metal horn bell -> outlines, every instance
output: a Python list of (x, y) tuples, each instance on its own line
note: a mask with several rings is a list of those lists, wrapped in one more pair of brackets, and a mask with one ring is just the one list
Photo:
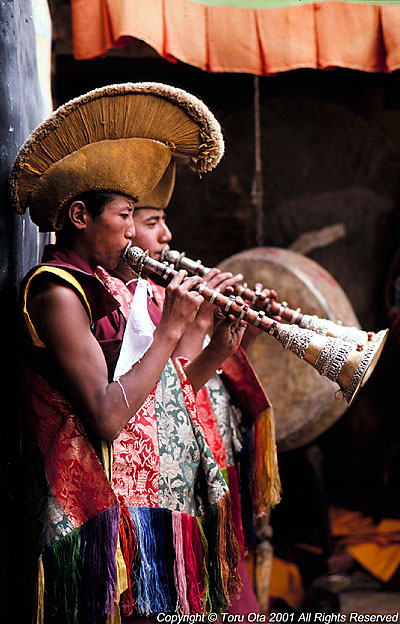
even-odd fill
[(378, 361), (387, 337), (388, 330), (380, 332), (380, 339), (363, 345), (344, 341), (339, 338), (323, 336), (311, 330), (302, 329), (295, 325), (288, 325), (276, 323), (275, 328), (270, 333), (287, 349), (310, 364), (321, 375), (338, 384), (342, 391), (346, 402), (350, 405), (361, 386), (365, 384), (371, 375)]

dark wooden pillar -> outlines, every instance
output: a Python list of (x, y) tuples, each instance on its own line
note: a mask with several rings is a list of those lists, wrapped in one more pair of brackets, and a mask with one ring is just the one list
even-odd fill
[(20, 485), (18, 451), (18, 387), (14, 356), (16, 303), (18, 284), (24, 273), (38, 261), (43, 244), (47, 241), (48, 235), (38, 234), (37, 228), (30, 220), (28, 214), (22, 217), (14, 214), (9, 201), (8, 180), (11, 167), (19, 148), (32, 131), (44, 118), (44, 106), (39, 84), (36, 51), (35, 31), (30, 0), (3, 0), (0, 4), (0, 241), (0, 290), (1, 348), (2, 365), (1, 374), (1, 448), (0, 533), (2, 537), (0, 572), (0, 586), (2, 590), (2, 620), (20, 622), (30, 621), (24, 616), (23, 584), (22, 580), (23, 564), (19, 555), (19, 549), (22, 538), (20, 531), (24, 508), (19, 496)]

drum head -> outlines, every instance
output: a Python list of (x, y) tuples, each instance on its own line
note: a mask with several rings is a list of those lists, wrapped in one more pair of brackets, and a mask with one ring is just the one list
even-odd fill
[(400, 248), (397, 250), (391, 263), (385, 287), (385, 303), (386, 313), (389, 320), (391, 329), (397, 340), (400, 344)]
[[(313, 440), (337, 420), (347, 410), (347, 405), (337, 384), (318, 374), (313, 367), (290, 352), (283, 349), (282, 345), (261, 330), (252, 351), (248, 354), (262, 385), (274, 407), (278, 451), (286, 451), (295, 449)], [(314, 261), (298, 253), (285, 249), (269, 247), (262, 247), (247, 250), (229, 257), (218, 265), (221, 270), (242, 273), (249, 287), (253, 288), (255, 283), (262, 283), (264, 287), (276, 289), (279, 301), (286, 301), (291, 308), (300, 307), (302, 312), (335, 321), (341, 321), (343, 325), (360, 327), (358, 320), (348, 299), (341, 287), (327, 271)]]

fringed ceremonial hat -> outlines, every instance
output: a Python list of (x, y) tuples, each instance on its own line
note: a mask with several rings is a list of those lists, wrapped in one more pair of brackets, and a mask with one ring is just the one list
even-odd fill
[(143, 208), (166, 209), (169, 203), (175, 186), (176, 171), (176, 167), (174, 159), (171, 159), (170, 163), (167, 168), (163, 176), (155, 188), (148, 194), (140, 198), (135, 204), (135, 208)]
[(105, 190), (123, 193), (139, 201), (149, 195), (170, 168), (166, 179), (172, 192), (174, 169), (170, 159), (178, 159), (193, 164), (199, 174), (212, 170), (219, 162), (225, 150), (220, 126), (213, 115), (201, 100), (183, 90), (159, 83), (119, 83), (94, 90), (63, 105), (35, 130), (22, 147), (14, 163), (10, 181), (12, 197), (16, 211), (21, 214), (29, 207), (31, 218), (43, 232), (62, 229), (64, 217), (63, 209), (69, 200), (83, 192), (91, 190)]

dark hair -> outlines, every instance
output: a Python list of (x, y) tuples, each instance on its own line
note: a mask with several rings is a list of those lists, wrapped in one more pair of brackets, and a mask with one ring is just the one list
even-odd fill
[(93, 219), (102, 214), (106, 205), (121, 193), (109, 191), (97, 190), (91, 190), (82, 193), (79, 195), (74, 197), (70, 202), (80, 201), (84, 203), (88, 211)]
[[(123, 196), (132, 199), (131, 197), (119, 192), (103, 190), (91, 190), (82, 193), (72, 198), (67, 205), (64, 210), (67, 211), (69, 205), (76, 201), (80, 201), (84, 203), (89, 213), (93, 219), (102, 214), (107, 204), (119, 196)], [(68, 240), (73, 230), (72, 225), (69, 219), (65, 219), (61, 230), (57, 230), (57, 239), (60, 241), (64, 241)]]

